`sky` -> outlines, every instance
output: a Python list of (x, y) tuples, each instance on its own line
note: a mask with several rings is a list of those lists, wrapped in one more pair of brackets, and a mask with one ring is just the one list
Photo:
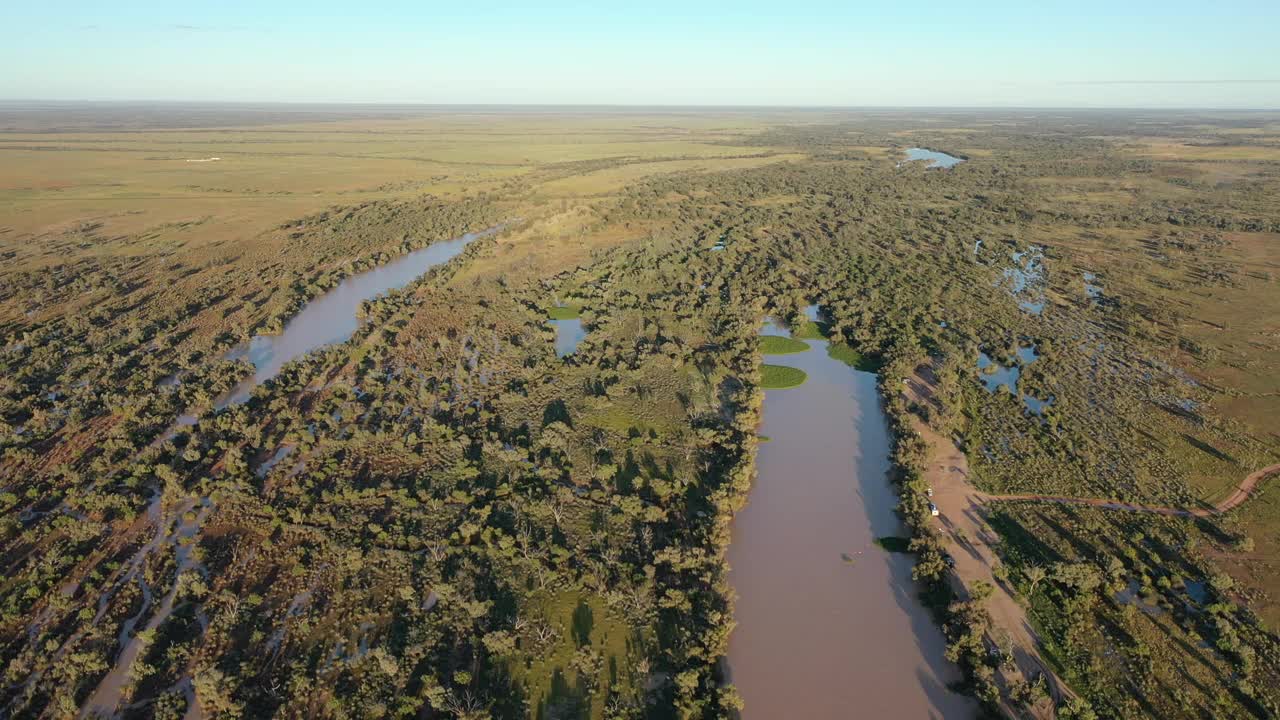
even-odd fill
[(919, 0), (884, 2), (784, 0), (593, 2), (500, 2), (485, 0), (393, 2), (269, 1), (174, 2), (170, 0), (44, 0), (0, 2), (0, 100), (126, 100), (369, 103), (864, 106), (1280, 108), (1280, 1), (1010, 0), (977, 3)]

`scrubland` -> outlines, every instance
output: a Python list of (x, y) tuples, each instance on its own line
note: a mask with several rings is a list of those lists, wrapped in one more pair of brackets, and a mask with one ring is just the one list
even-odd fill
[[(994, 688), (990, 678), (1006, 659), (983, 644), (994, 632), (980, 602), (950, 598), (908, 425), (911, 412), (960, 443), (982, 491), (1098, 497), (1193, 509), (1219, 501), (1249, 473), (1280, 460), (1280, 155), (1280, 128), (1274, 115), (1165, 113), (505, 111), (213, 115), (170, 111), (95, 126), (90, 115), (0, 114), (0, 512), (0, 716), (71, 716), (108, 683), (130, 640), (143, 644), (110, 696), (128, 717), (181, 717), (193, 701), (210, 717), (719, 717), (740, 703), (718, 670), (733, 612), (722, 563), (731, 518), (750, 488), (762, 387), (770, 381), (756, 331), (767, 314), (796, 323), (801, 337), (827, 336), (840, 360), (879, 369), (920, 588), (938, 612), (970, 690), (993, 707), (1031, 707), (1043, 687)], [(1280, 510), (1267, 483), (1227, 515), (1182, 519), (1084, 507), (1011, 503), (995, 508), (1004, 582), (1024, 604), (1054, 668), (1075, 694), (1059, 717), (1273, 717), (1280, 707)], [(504, 228), (408, 288), (368, 304), (356, 336), (292, 364), (244, 404), (215, 410), (212, 401), (250, 370), (221, 356), (252, 334), (278, 331), (302, 305), (350, 275), (427, 244), (498, 224)], [(548, 308), (574, 307), (589, 334), (569, 358), (556, 357)], [(923, 364), (938, 368), (937, 406), (907, 406), (896, 389)], [(945, 172), (898, 162), (911, 145), (969, 158)], [(978, 354), (1019, 373), (1015, 386), (987, 390)], [(823, 327), (800, 323), (808, 304), (822, 307)], [(168, 595), (173, 613), (145, 631)]]

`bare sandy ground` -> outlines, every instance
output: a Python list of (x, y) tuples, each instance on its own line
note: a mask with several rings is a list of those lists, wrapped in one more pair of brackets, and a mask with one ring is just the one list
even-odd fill
[[(984, 581), (996, 588), (985, 604), (993, 622), (988, 639), (990, 643), (1010, 648), (1014, 667), (1002, 670), (998, 679), (1006, 689), (1020, 680), (1044, 677), (1053, 702), (1043, 701), (1031, 710), (1035, 718), (1054, 718), (1054, 704), (1070, 698), (1072, 692), (1041, 657), (1039, 640), (1010, 587), (995, 577), (993, 570), (999, 562), (994, 546), (1000, 538), (987, 524), (985, 505), (990, 496), (976, 490), (968, 481), (969, 473), (967, 458), (952, 440), (945, 437), (913, 415), (913, 427), (931, 449), (924, 477), (934, 491), (932, 500), (939, 510), (940, 529), (949, 541), (949, 551), (955, 561), (951, 577), (953, 588), (963, 598), (969, 598), (969, 588), (979, 581)], [(928, 367), (922, 367), (903, 390), (909, 400), (926, 403), (932, 399), (934, 378)], [(1012, 718), (1020, 715), (1007, 706), (1006, 711)]]

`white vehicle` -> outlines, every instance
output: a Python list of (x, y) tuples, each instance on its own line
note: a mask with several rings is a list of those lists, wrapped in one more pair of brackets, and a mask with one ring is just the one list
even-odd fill
[(940, 512), (936, 505), (929, 503), (929, 507), (931, 515), (936, 517), (940, 515)]

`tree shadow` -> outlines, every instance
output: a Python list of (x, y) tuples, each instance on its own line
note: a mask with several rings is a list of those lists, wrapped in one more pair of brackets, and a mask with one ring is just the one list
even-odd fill
[(571, 684), (565, 674), (563, 668), (557, 667), (553, 672), (551, 686), (545, 699), (539, 703), (535, 717), (539, 720), (584, 720), (590, 715), (590, 703), (587, 689), (580, 678)]
[(1183, 432), (1182, 437), (1187, 443), (1207, 454), (1217, 459), (1234, 464), (1238, 464), (1236, 460), (1230, 455), (1221, 451), (1215, 447)]
[(557, 399), (547, 404), (544, 409), (543, 418), (543, 428), (554, 422), (561, 422), (571, 428), (574, 426), (566, 405), (563, 400)]
[(594, 615), (590, 606), (580, 599), (578, 604), (574, 611), (572, 619), (572, 633), (579, 648), (591, 644), (591, 635), (594, 625)]

